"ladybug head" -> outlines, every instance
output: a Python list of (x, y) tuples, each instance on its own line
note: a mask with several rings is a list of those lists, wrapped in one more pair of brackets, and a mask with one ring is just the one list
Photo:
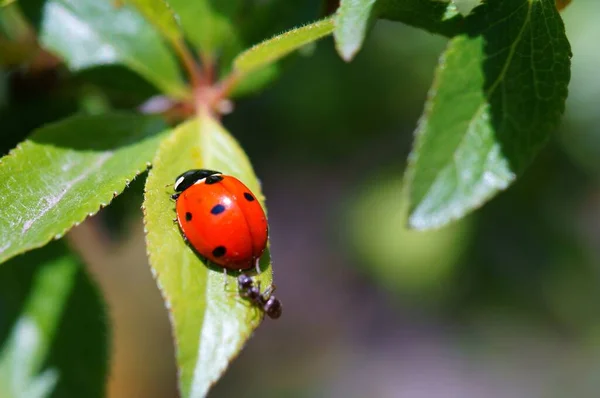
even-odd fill
[(222, 174), (218, 171), (203, 169), (192, 169), (194, 170), (189, 170), (183, 173), (176, 178), (174, 186), (174, 190), (177, 192), (182, 192), (194, 184), (198, 181), (206, 178), (212, 175), (217, 174)]

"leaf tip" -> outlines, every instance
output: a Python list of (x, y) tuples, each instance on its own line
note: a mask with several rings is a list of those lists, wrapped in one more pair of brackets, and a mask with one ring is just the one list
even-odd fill
[(338, 40), (335, 40), (335, 46), (336, 50), (341, 58), (348, 63), (352, 61), (360, 49), (360, 45), (345, 45), (341, 44)]

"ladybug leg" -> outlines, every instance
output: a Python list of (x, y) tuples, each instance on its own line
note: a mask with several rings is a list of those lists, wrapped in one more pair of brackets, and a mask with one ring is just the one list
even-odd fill
[(169, 197), (173, 200), (177, 200), (180, 195), (180, 193), (176, 193), (174, 194), (173, 194)]
[(224, 290), (227, 290), (228, 284), (228, 278), (227, 268), (223, 267), (224, 286)]
[(265, 291), (263, 294), (263, 297), (268, 298), (274, 293), (276, 289), (276, 285), (275, 284), (271, 284)]
[(260, 269), (260, 258), (256, 258), (255, 262), (255, 266), (257, 275), (260, 274), (261, 270)]

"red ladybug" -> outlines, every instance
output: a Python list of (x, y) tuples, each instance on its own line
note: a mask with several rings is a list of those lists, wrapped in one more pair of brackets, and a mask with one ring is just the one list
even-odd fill
[(258, 271), (258, 262), (267, 244), (268, 225), (265, 213), (256, 197), (240, 180), (213, 170), (197, 169), (188, 171), (177, 177), (174, 186), (175, 194), (171, 197), (176, 200), (176, 208), (177, 220), (185, 238), (200, 255), (226, 269), (243, 270), (256, 266)]

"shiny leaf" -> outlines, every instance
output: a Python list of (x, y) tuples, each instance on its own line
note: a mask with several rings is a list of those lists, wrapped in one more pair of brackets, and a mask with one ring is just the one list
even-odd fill
[(440, 62), (423, 117), (416, 132), (416, 142), (410, 160), (411, 202), (410, 226), (420, 229), (438, 227), (463, 216), (489, 199), (499, 191), (506, 188), (529, 163), (557, 125), (564, 107), (570, 75), (570, 49), (561, 19), (552, 0), (495, 0), (484, 3), (465, 19), (465, 32), (451, 40)]
[(27, 140), (20, 144), (6, 156), (0, 159), (0, 206), (3, 210), (0, 216), (0, 262), (31, 249), (42, 246), (52, 239), (62, 236), (66, 231), (106, 205), (127, 186), (130, 180), (145, 170), (152, 159), (163, 136), (158, 134), (165, 126), (159, 118), (125, 114), (112, 114), (100, 116), (77, 116), (39, 129)]
[(75, 71), (93, 66), (109, 64), (123, 64), (138, 73), (165, 93), (180, 98), (187, 96), (186, 90), (177, 61), (163, 42), (160, 36), (144, 18), (128, 6), (117, 6), (113, 1), (79, 0), (48, 0), (45, 4), (40, 36), (43, 45), (63, 58), (70, 69)]

